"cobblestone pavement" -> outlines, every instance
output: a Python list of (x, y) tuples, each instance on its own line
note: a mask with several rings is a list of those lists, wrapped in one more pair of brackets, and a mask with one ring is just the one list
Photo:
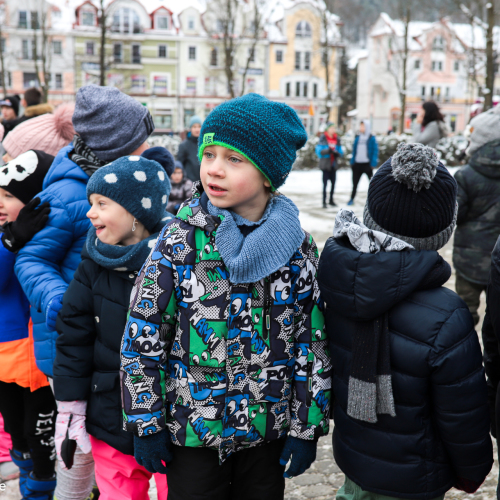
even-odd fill
[[(321, 208), (321, 172), (293, 172), (282, 192), (292, 198), (300, 209), (302, 227), (313, 235), (321, 252), (327, 238), (332, 234), (334, 220), (338, 207)], [(319, 440), (316, 460), (311, 467), (299, 477), (287, 480), (285, 500), (332, 500), (344, 481), (344, 476), (333, 459), (331, 438), (331, 434)], [(446, 494), (446, 500), (496, 500), (496, 485), (499, 472), (495, 445), (495, 461), (492, 471), (480, 489), (472, 495), (453, 489)], [(337, 175), (337, 182), (335, 200), (339, 207), (346, 207), (347, 202), (350, 197), (350, 171), (340, 171)], [(368, 182), (364, 175), (358, 190), (358, 196), (352, 208), (361, 219), (365, 201)], [(6, 492), (0, 491), (0, 500), (20, 500), (17, 481), (6, 482)], [(444, 258), (451, 264), (452, 251), (452, 240), (440, 251)], [(152, 480), (150, 492), (150, 500), (157, 500), (156, 488)], [(446, 285), (453, 290), (455, 283), (454, 273)], [(482, 320), (484, 313), (484, 296), (480, 311)]]

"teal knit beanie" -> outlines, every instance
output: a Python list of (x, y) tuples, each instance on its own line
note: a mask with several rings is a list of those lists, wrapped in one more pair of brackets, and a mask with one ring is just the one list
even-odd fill
[(260, 170), (269, 181), (273, 190), (278, 189), (285, 181), (296, 159), (296, 151), (304, 146), (307, 140), (307, 134), (302, 123), (297, 114), (291, 107), (286, 104), (272, 101), (258, 94), (252, 93), (230, 100), (216, 107), (208, 116), (202, 126), (199, 141), (199, 158), (201, 163), (205, 147), (209, 145), (219, 145), (233, 150), (245, 156), (256, 168)]
[(126, 156), (98, 169), (91, 177), (87, 185), (86, 191), (88, 199), (94, 193), (103, 195), (118, 203), (144, 225), (147, 230), (151, 233), (166, 214), (165, 212), (171, 185), (163, 167), (158, 162), (139, 156)]

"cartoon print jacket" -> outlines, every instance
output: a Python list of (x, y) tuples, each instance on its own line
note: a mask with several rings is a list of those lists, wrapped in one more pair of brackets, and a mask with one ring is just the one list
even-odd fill
[(221, 219), (206, 213), (200, 205), (201, 188), (195, 189), (193, 197), (182, 205), (176, 218), (164, 228), (155, 247), (139, 274), (131, 296), (132, 301), (121, 350), (121, 376), (124, 428), (140, 436), (157, 432), (168, 426), (173, 444), (192, 447), (209, 447), (218, 450), (221, 462), (235, 451), (281, 438), (288, 434), (307, 440), (316, 440), (329, 431), (331, 365), (324, 328), (323, 305), (317, 283), (318, 250), (309, 234), (289, 262), (266, 279), (252, 284), (232, 284), (228, 278), (228, 272), (215, 245), (215, 233)]

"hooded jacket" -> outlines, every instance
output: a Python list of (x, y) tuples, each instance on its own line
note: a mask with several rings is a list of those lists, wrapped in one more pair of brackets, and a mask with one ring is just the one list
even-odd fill
[(195, 182), (200, 180), (200, 162), (198, 156), (198, 138), (193, 136), (189, 131), (187, 139), (182, 142), (179, 147), (176, 159), (181, 162), (185, 171), (185, 176), (191, 181)]
[(470, 160), (468, 164), (456, 172), (455, 176), (458, 186), (457, 200), (459, 205), (453, 250), (453, 264), (457, 271), (465, 278), (472, 282), (484, 285), (488, 284), (492, 250), (500, 233), (500, 139), (488, 143), (477, 150)]
[(48, 376), (52, 377), (55, 354), (55, 343), (57, 332), (48, 330), (45, 325), (47, 305), (56, 296), (64, 294), (81, 259), (81, 252), (90, 224), (86, 214), (90, 207), (86, 194), (86, 187), (89, 177), (78, 165), (69, 159), (68, 154), (74, 147), (70, 144), (59, 152), (44, 180), (43, 190), (40, 194), (41, 202), (49, 202), (51, 210), (47, 224), (17, 255), (15, 267), (16, 274), (27, 297), (31, 304), (31, 314), (33, 322), (33, 333), (35, 344), (35, 355), (38, 368)]
[(227, 269), (215, 244), (215, 233), (221, 219), (206, 213), (200, 203), (202, 191), (198, 188), (193, 197), (182, 205), (176, 217), (160, 234), (157, 245), (142, 268), (132, 295), (131, 311), (122, 346), (122, 386), (125, 427), (141, 436), (157, 432), (167, 425), (174, 444), (191, 447), (209, 447), (219, 451), (221, 462), (236, 451), (291, 435), (306, 440), (315, 440), (329, 432), (330, 366), (323, 326), (322, 303), (316, 281), (317, 247), (308, 233), (289, 262), (270, 276), (258, 282), (238, 285), (229, 282)]
[[(333, 445), (335, 460), (344, 473), (364, 490), (392, 497), (414, 499), (434, 499), (453, 487), (459, 478), (482, 484), (493, 463), (487, 402), (487, 392), (480, 347), (472, 318), (466, 305), (453, 291), (442, 287), (418, 291), (418, 286), (439, 261), (439, 255), (436, 251), (384, 252), (364, 255), (355, 250), (346, 239), (329, 238), (320, 260), (318, 279), (321, 292), (326, 304), (325, 317), (333, 368), (332, 388), (335, 399), (333, 407), (334, 428)], [(348, 383), (351, 369), (352, 343), (356, 322), (372, 320), (389, 312), (390, 357), (396, 416), (379, 415), (376, 424), (354, 419), (347, 415)]]
[[(377, 141), (375, 136), (371, 134), (371, 126), (369, 120), (362, 120), (365, 125), (365, 136), (367, 136), (367, 153), (369, 161), (371, 167), (376, 167), (378, 163), (378, 154), (379, 150)], [(352, 154), (350, 161), (351, 166), (358, 161), (356, 158), (358, 144), (360, 137), (359, 133), (355, 138), (353, 145)]]

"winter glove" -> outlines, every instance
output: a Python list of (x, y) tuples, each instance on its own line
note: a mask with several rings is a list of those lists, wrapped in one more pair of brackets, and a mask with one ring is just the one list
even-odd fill
[(173, 458), (171, 448), (172, 446), (168, 430), (164, 429), (151, 435), (143, 436), (139, 437), (134, 435), (134, 455), (137, 463), (153, 474), (157, 472), (167, 474), (167, 466)]
[(76, 450), (76, 446), (72, 445), (71, 441), (75, 441), (77, 446), (86, 454), (91, 452), (91, 443), (85, 427), (87, 401), (81, 401), (65, 402), (57, 401), (58, 411), (55, 434), (55, 444), (58, 459), (62, 468), (67, 469), (71, 468), (74, 451)]
[(49, 330), (53, 331), (56, 327), (56, 322), (57, 316), (62, 307), (63, 294), (61, 294), (56, 296), (51, 300), (47, 306), (46, 311), (46, 325)]
[(8, 222), (0, 226), (0, 231), (6, 234), (2, 240), (5, 248), (11, 252), (16, 253), (26, 245), (40, 230), (44, 228), (48, 220), (50, 211), (50, 204), (45, 202), (39, 206), (41, 199), (37, 197), (33, 199), (20, 211), (16, 221), (12, 222)]
[(289, 468), (284, 473), (284, 478), (291, 478), (302, 474), (309, 468), (316, 458), (317, 441), (309, 441), (290, 436), (287, 436), (285, 444), (280, 459), (280, 465), (285, 466), (291, 457), (291, 462)]

